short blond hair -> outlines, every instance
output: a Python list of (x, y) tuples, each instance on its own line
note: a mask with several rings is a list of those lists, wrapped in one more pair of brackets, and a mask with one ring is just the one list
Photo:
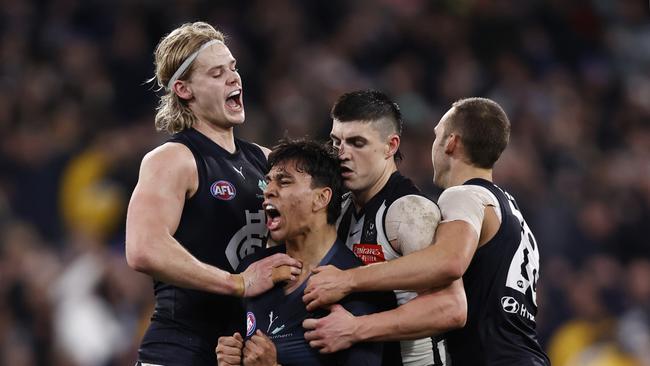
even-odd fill
[[(194, 52), (207, 42), (214, 40), (225, 42), (225, 36), (209, 24), (204, 22), (196, 22), (192, 23), (185, 23), (162, 38), (154, 51), (155, 78), (157, 84), (161, 90), (165, 90), (165, 94), (161, 96), (155, 118), (155, 126), (158, 131), (166, 131), (171, 134), (190, 128), (196, 121), (196, 117), (190, 109), (187, 101), (180, 98), (173, 90), (167, 89), (167, 84), (181, 64)], [(177, 79), (184, 80), (189, 78), (194, 70), (194, 63)]]

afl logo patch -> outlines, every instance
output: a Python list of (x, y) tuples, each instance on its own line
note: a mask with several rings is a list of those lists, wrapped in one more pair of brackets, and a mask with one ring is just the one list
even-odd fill
[(256, 328), (256, 320), (254, 314), (251, 312), (247, 312), (246, 321), (247, 330), (246, 337), (249, 337), (255, 332)]
[(229, 182), (224, 180), (214, 182), (211, 186), (210, 189), (211, 194), (216, 198), (222, 200), (232, 200), (236, 195), (236, 190), (233, 184)]

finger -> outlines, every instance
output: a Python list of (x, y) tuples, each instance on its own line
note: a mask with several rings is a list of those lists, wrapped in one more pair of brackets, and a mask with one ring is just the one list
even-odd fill
[(311, 312), (321, 307), (322, 305), (322, 301), (319, 300), (317, 296), (314, 296), (314, 299), (309, 302), (306, 306), (307, 311)]
[(326, 267), (329, 267), (327, 266), (319, 266), (312, 269), (312, 271), (313, 274), (316, 274), (323, 271)]
[(257, 346), (260, 346), (264, 344), (264, 337), (259, 334), (257, 332), (251, 336), (250, 341)]
[(321, 335), (320, 337), (316, 330), (310, 330), (312, 331), (305, 332), (304, 335), (305, 340), (309, 341), (322, 340), (322, 339)]
[(217, 357), (218, 363), (219, 366), (226, 366), (237, 365), (241, 364), (241, 356), (222, 355), (218, 355)]
[(313, 340), (309, 342), (310, 347), (318, 349), (324, 347), (324, 345), (323, 341), (319, 340)]
[(218, 341), (218, 345), (224, 346), (227, 347), (234, 347), (241, 348), (242, 344), (242, 342), (238, 340), (234, 337), (219, 337)]
[(298, 268), (302, 268), (302, 263), (294, 258), (291, 257), (283, 253), (277, 253), (273, 255), (269, 257), (268, 256), (269, 261), (273, 267), (277, 267), (282, 265), (286, 265), (293, 266)]
[(241, 342), (243, 346), (243, 342), (244, 340), (240, 333), (237, 332), (233, 334), (233, 337), (237, 340)]
[(250, 338), (246, 343), (243, 352), (244, 356), (248, 355), (249, 357), (257, 355), (261, 353), (261, 349), (260, 348), (252, 338)]
[(219, 345), (216, 348), (216, 353), (219, 357), (219, 355), (228, 356), (237, 356), (241, 354), (241, 349), (233, 347), (230, 347)]
[(309, 319), (305, 319), (302, 323), (303, 328), (306, 329), (311, 330), (315, 330), (317, 327), (318, 323), (318, 319), (308, 318)]
[[(307, 281), (307, 284), (304, 290), (303, 289), (303, 294), (307, 294), (312, 293), (314, 285), (313, 287), (312, 277), (309, 277)], [(304, 302), (304, 297), (303, 300)]]
[(289, 280), (295, 280), (296, 277), (292, 274), (292, 272), (291, 268), (295, 268), (285, 265), (278, 267), (272, 269), (271, 278), (274, 283), (281, 282)]

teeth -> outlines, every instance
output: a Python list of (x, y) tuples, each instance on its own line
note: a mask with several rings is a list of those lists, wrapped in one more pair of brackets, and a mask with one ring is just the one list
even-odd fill
[(268, 204), (265, 206), (265, 210), (270, 210), (275, 209), (275, 206), (271, 205), (273, 204)]
[(228, 98), (232, 97), (237, 96), (240, 94), (241, 94), (241, 90), (236, 90), (232, 91), (232, 92), (228, 94)]

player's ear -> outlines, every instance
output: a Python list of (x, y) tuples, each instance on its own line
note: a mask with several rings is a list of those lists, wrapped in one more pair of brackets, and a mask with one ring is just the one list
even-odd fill
[(447, 138), (446, 142), (445, 143), (445, 150), (444, 150), (446, 154), (452, 154), (459, 146), (461, 142), (460, 139), (460, 135), (459, 135), (455, 133), (451, 133)]
[(331, 188), (327, 187), (323, 187), (321, 188), (317, 188), (314, 190), (313, 205), (313, 211), (316, 212), (324, 209), (326, 210), (331, 200), (332, 196), (332, 192)]
[(392, 158), (397, 152), (399, 148), (400, 143), (400, 139), (399, 135), (395, 134), (392, 134), (388, 136), (388, 142), (386, 150), (386, 157), (388, 158)]
[(192, 91), (189, 85), (189, 83), (183, 80), (177, 80), (173, 83), (172, 88), (173, 92), (181, 98), (181, 99), (188, 100), (192, 99), (193, 95)]

